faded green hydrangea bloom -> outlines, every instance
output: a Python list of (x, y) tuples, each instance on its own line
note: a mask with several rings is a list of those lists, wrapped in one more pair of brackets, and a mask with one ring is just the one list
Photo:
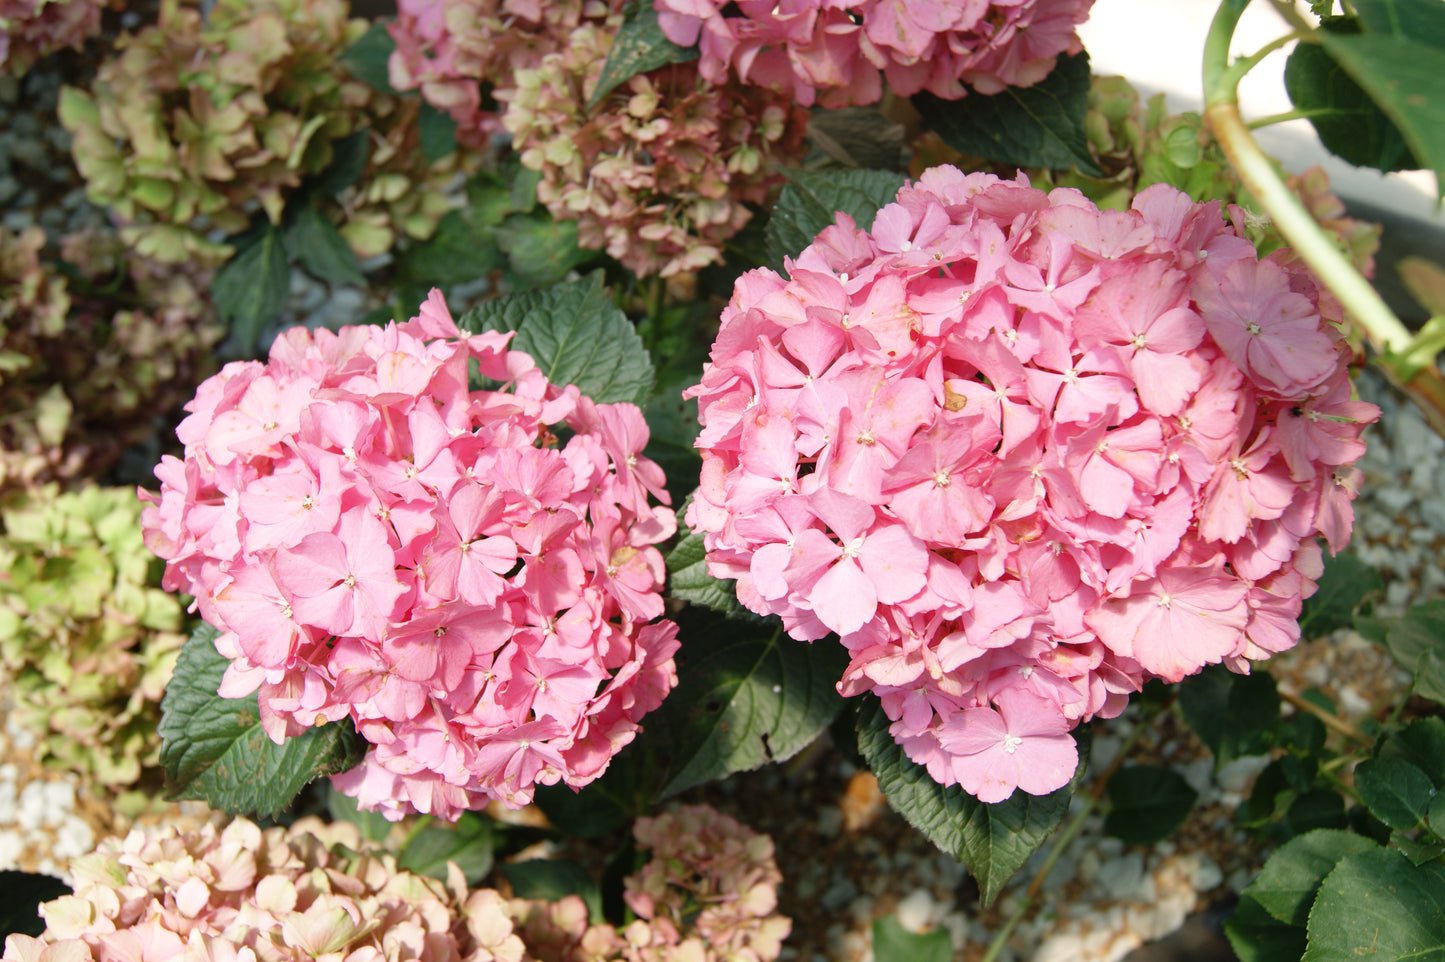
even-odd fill
[(141, 504), (132, 490), (91, 486), (65, 493), (52, 484), (15, 497), (0, 513), (0, 666), (19, 720), (40, 735), (39, 752), (44, 762), (77, 772), (82, 778), (118, 791), (139, 781), (143, 767), (157, 764), (159, 703), (184, 639), (184, 613), (179, 599), (159, 588), (160, 570), (143, 543), (140, 526)]
[(61, 238), (59, 254), (79, 276), (72, 283), (53, 264), (41, 262), (47, 236), (37, 227), (16, 235), (0, 226), (0, 493), (47, 481), (97, 476), (109, 468), (125, 448), (155, 434), (154, 417), (183, 402), (206, 372), (210, 349), (221, 336), (210, 305), (202, 293), (208, 277), (204, 271), (166, 266), (138, 256), (127, 256), (120, 239), (108, 231), (86, 231)]
[(218, 0), (207, 15), (181, 0), (163, 0), (157, 25), (118, 38), (119, 54), (102, 65), (91, 91), (65, 87), (60, 102), (61, 123), (73, 134), (72, 150), (92, 202), (109, 207), (125, 226), (121, 236), (143, 254), (168, 262), (221, 263), (233, 249), (210, 236), (214, 229), (230, 235), (246, 228), (257, 209), (278, 225), (287, 201), (307, 177), (326, 171), (335, 158), (335, 140), (365, 131), (367, 161), (354, 182), (324, 204), (359, 258), (386, 251), (401, 233), (419, 239), (430, 235), (449, 206), (441, 189), (463, 162), (458, 151), (430, 165), (419, 146), (418, 99), (381, 95), (336, 67), (339, 59), (367, 29), (364, 19), (348, 19), (345, 0)]

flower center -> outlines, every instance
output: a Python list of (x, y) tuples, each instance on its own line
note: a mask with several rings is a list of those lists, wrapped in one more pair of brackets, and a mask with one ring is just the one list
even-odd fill
[(1023, 740), (1021, 737), (1008, 733), (1003, 736), (1002, 745), (1005, 754), (1013, 755), (1022, 744)]

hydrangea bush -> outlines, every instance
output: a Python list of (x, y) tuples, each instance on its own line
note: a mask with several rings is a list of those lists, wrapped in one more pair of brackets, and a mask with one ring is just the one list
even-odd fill
[(138, 784), (146, 767), (154, 771), (161, 745), (156, 729), (161, 699), (185, 637), (182, 601), (162, 589), (139, 528), (141, 507), (129, 489), (89, 486), (62, 493), (52, 484), (12, 496), (0, 514), (0, 660), (4, 673), (3, 689), (18, 722), (40, 734), (39, 757), (48, 764), (76, 773), (88, 786), (119, 792)]
[[(709, 962), (738, 959), (773, 962), (790, 923), (774, 911), (778, 873), (769, 839), (706, 807), (694, 806), (638, 823), (637, 843), (652, 850), (648, 862), (624, 880), (630, 902), (638, 902), (638, 919), (623, 928), (589, 923), (586, 905), (576, 894), (553, 901), (505, 897), (493, 889), (468, 890), (453, 864), (446, 883), (399, 869), (396, 859), (365, 844), (354, 825), (302, 819), (288, 828), (262, 828), (243, 818), (185, 833), (168, 826), (109, 839), (75, 865), (75, 892), (42, 907), (47, 926), (41, 937), (9, 935), (2, 957), (7, 962), (87, 962), (118, 958), (189, 958), (250, 962), (333, 958), (377, 962), (582, 962)], [(712, 844), (704, 849), (681, 834), (698, 830)], [(666, 887), (651, 899), (637, 893), (657, 881)]]
[(336, 68), (338, 60), (366, 31), (366, 21), (348, 18), (344, 0), (220, 0), (208, 14), (179, 0), (163, 0), (159, 22), (117, 40), (120, 53), (102, 65), (92, 89), (65, 88), (61, 99), (60, 120), (74, 136), (73, 152), (91, 200), (110, 209), (123, 224), (126, 241), (144, 253), (174, 263), (197, 260), (216, 265), (232, 252), (230, 246), (213, 235), (242, 232), (258, 212), (279, 225), (288, 199), (335, 161), (335, 141), (362, 132), (369, 143), (364, 167), (328, 211), (359, 258), (387, 250), (398, 236), (428, 237), (449, 206), (441, 192), (458, 168), (457, 155), (429, 162), (418, 146), (417, 102), (382, 95)]
[(811, 641), (835, 632), (852, 657), (839, 689), (879, 693), (899, 744), (941, 784), (959, 784), (983, 802), (1003, 801), (1017, 788), (1043, 795), (1068, 783), (1078, 760), (1068, 729), (1091, 717), (1116, 715), (1148, 676), (1174, 682), (1221, 661), (1239, 670), (1298, 640), (1297, 616), (1321, 569), (1316, 533), (1337, 550), (1349, 540), (1362, 429), (1379, 411), (1350, 398), (1337, 303), (1286, 255), (1263, 259), (1210, 207), (1162, 185), (1141, 192), (1128, 212), (1102, 213), (1080, 194), (941, 167), (929, 171), (881, 210), (870, 234), (843, 216), (788, 265), (788, 280), (764, 268), (741, 277), (698, 388), (704, 472), (687, 523), (706, 532), (712, 573), (737, 580), (739, 601), (758, 613), (779, 615), (793, 637)]
[[(179, 429), (186, 459), (166, 458), (156, 472), (162, 486), (144, 515), (146, 544), (168, 562), (165, 585), (195, 594), (202, 617), (225, 632), (216, 647), (233, 660), (220, 692), (232, 698), (258, 690), (262, 725), (275, 742), (325, 722), (349, 718), (372, 746), (363, 764), (333, 781), (341, 790), (394, 819), (411, 810), (452, 818), (493, 798), (515, 807), (529, 801), (536, 783), (581, 786), (597, 778), (675, 683), (676, 626), (661, 616), (662, 557), (655, 547), (676, 529), (659, 472), (641, 453), (649, 432), (636, 405), (595, 404), (572, 387), (553, 386), (525, 353), (507, 350), (505, 333), (461, 335), (436, 291), (408, 323), (315, 332), (294, 328), (275, 342), (268, 363), (234, 362), (202, 385)], [(498, 386), (469, 390), (470, 369)]]
[[(81, 892), (48, 908), (49, 935), (12, 941), (5, 959), (306, 957), (768, 962), (786, 935), (770, 841), (707, 809), (655, 807), (701, 783), (792, 757), (831, 735), (855, 746), (893, 808), (971, 871), (985, 906), (1064, 822), (1027, 892), (1055, 891), (1044, 876), (1095, 815), (1126, 845), (1163, 840), (1195, 796), (1179, 773), (1120, 752), (1110, 765), (1083, 765), (1090, 720), (1135, 713), (1117, 729), (1150, 738), (1161, 710), (1189, 725), (1222, 764), (1245, 753), (1274, 753), (1237, 817), (1265, 845), (1289, 841), (1242, 898), (1229, 930), (1244, 959), (1287, 937), (1313, 958), (1375, 951), (1327, 924), (1378, 911), (1380, 954), (1410, 957), (1445, 939), (1428, 899), (1444, 857), (1445, 730), (1428, 701), (1445, 701), (1445, 651), (1433, 606), (1392, 618), (1369, 608), (1369, 573), (1346, 553), (1365, 427), (1379, 412), (1356, 399), (1346, 362), (1381, 366), (1445, 430), (1441, 320), (1408, 331), (1368, 285), (1375, 234), (1346, 215), (1318, 171), (1289, 179), (1252, 136), (1238, 106), (1238, 79), (1283, 41), (1231, 61), (1230, 34), (1248, 0), (1222, 0), (1205, 48), (1205, 112), (1175, 116), (1116, 81), (1092, 80), (1076, 33), (1090, 0), (724, 3), (719, 0), (401, 0), (395, 21), (366, 28), (338, 0), (164, 1), (143, 9), (90, 90), (67, 89), (60, 110), (92, 198), (111, 207), (121, 234), (0, 236), (2, 488), (96, 474), (193, 380), (214, 334), (190, 323), (205, 287), (230, 328), (226, 368), (199, 388), (130, 535), (164, 559), (164, 586), (193, 594), (200, 624), (183, 645), (160, 711), (167, 795), (286, 820), (319, 806), (401, 846), (394, 863), (344, 827), (131, 836), (81, 871)], [(1329, 148), (1378, 167), (1445, 167), (1429, 106), (1445, 99), (1445, 5), (1352, 0), (1338, 19), (1296, 21), (1286, 86)], [(101, 561), (15, 504), (15, 545), (0, 576), (0, 651), (33, 686), (17, 697), (69, 729), (55, 756), (105, 754), (108, 718), (64, 700), (90, 691), (31, 630), (58, 589), (91, 604), (110, 575)], [(1353, 623), (1413, 673), (1415, 699), (1353, 725), (1314, 694), (1278, 688), (1259, 666), (1271, 654)], [(286, 331), (255, 361), (254, 344), (310, 295), (291, 265), (324, 282), (368, 287), (354, 328)], [(154, 678), (119, 656), (154, 596), (121, 586), (85, 669), (150, 693)], [(614, 853), (601, 890), (576, 866), (516, 861), (536, 832), (585, 835)], [(1012, 898), (986, 958), (1002, 956), (1039, 902)], [(434, 283), (486, 301), (455, 322)], [(522, 831), (479, 813), (533, 803)], [(133, 746), (131, 703), (108, 708)]]
[(212, 306), (201, 290), (209, 277), (204, 271), (166, 269), (153, 260), (126, 251), (112, 231), (86, 230), (60, 238), (58, 256), (80, 275), (74, 284), (53, 261), (42, 260), (48, 238), (38, 226), (16, 234), (0, 226), (0, 449), (0, 492), (51, 480), (67, 481), (99, 475), (112, 466), (127, 446), (149, 438), (155, 433), (155, 419), (187, 398), (209, 364), (208, 354), (220, 337)]

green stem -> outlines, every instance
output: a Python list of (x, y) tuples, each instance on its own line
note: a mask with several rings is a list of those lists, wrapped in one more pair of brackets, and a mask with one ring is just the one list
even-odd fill
[(1203, 75), (1206, 107), (1210, 105), (1216, 91), (1236, 89), (1243, 72), (1239, 70), (1233, 78), (1225, 75), (1231, 71), (1229, 50), (1238, 21), (1250, 0), (1222, 0), (1207, 34), (1203, 62)]
[(1296, 708), (1315, 716), (1328, 728), (1350, 740), (1370, 750), (1376, 741), (1351, 723), (1303, 697), (1287, 689), (1281, 688), (1278, 692), (1282, 700)]
[(1276, 124), (1298, 119), (1307, 119), (1317, 116), (1321, 116), (1331, 112), (1325, 108), (1310, 110), (1291, 110), (1255, 119), (1247, 122), (1246, 126), (1251, 130), (1256, 130)]

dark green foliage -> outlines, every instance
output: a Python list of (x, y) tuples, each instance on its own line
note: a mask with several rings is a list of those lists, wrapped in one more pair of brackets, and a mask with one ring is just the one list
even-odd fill
[(184, 645), (162, 702), (159, 729), (162, 740), (161, 763), (164, 768), (169, 796), (174, 799), (200, 799), (223, 811), (273, 818), (287, 807), (306, 784), (319, 777), (346, 771), (359, 763), (367, 747), (348, 722), (327, 723), (276, 745), (261, 728), (257, 696), (225, 700), (216, 693), (229, 661), (215, 650), (216, 629), (203, 624)]
[(1198, 798), (1198, 794), (1175, 769), (1151, 765), (1126, 765), (1113, 774), (1106, 785), (1111, 807), (1105, 821), (1105, 831), (1129, 844), (1152, 844), (1169, 836), (1181, 825)]
[(613, 43), (594, 91), (587, 105), (589, 111), (595, 108), (611, 91), (637, 74), (644, 73), (672, 63), (682, 63), (697, 59), (699, 55), (697, 48), (684, 48), (674, 43), (664, 35), (658, 23), (658, 16), (651, 2), (647, 0), (632, 0), (624, 7), (624, 21)]
[(970, 94), (961, 100), (945, 101), (926, 91), (911, 98), (926, 126), (937, 132), (944, 142), (960, 152), (1009, 166), (1060, 169), (1074, 168), (1085, 175), (1102, 176), (1089, 149), (1085, 126), (1091, 75), (1087, 52), (1061, 57), (1049, 76), (1033, 86), (1007, 89), (995, 95)]
[(517, 332), (509, 347), (530, 354), (553, 384), (575, 384), (583, 394), (598, 402), (629, 402), (643, 406), (652, 392), (653, 368), (642, 341), (603, 286), (600, 272), (594, 272), (588, 278), (538, 291), (522, 292), (487, 301), (458, 320), (459, 328), (470, 333), (492, 330)]
[(829, 170), (814, 172), (792, 172), (768, 221), (766, 232), (769, 262), (774, 269), (782, 271), (784, 256), (796, 256), (811, 243), (821, 230), (834, 224), (837, 212), (850, 215), (860, 229), (870, 230), (878, 209), (892, 201), (907, 179), (895, 172), (870, 170)]
[(398, 858), (400, 868), (445, 881), (447, 874), (447, 862), (453, 862), (461, 870), (469, 885), (475, 885), (491, 871), (498, 842), (496, 824), (487, 816), (474, 812), (465, 812), (456, 823), (432, 822), (417, 829), (407, 841)]
[(680, 618), (682, 648), (678, 655), (679, 683), (659, 713), (662, 717), (647, 723), (666, 732), (671, 766), (660, 796), (667, 797), (704, 782), (790, 758), (819, 736), (842, 708), (843, 701), (834, 688), (848, 662), (845, 651), (833, 641), (799, 642), (785, 636), (778, 625), (756, 621)]
[(942, 850), (954, 856), (968, 868), (979, 884), (981, 903), (990, 905), (1016, 871), (1059, 825), (1067, 811), (1072, 790), (1067, 786), (1045, 796), (1032, 796), (1018, 789), (1006, 800), (993, 804), (982, 803), (955, 785), (945, 788), (934, 781), (923, 767), (911, 761), (889, 733), (889, 721), (876, 697), (864, 696), (857, 723), (859, 749), (873, 771), (891, 806)]
[(280, 312), (289, 291), (290, 271), (282, 239), (278, 231), (267, 222), (237, 242), (238, 252), (220, 268), (212, 281), (211, 294), (222, 322), (229, 327), (231, 339), (242, 354), (253, 353), (262, 328)]

